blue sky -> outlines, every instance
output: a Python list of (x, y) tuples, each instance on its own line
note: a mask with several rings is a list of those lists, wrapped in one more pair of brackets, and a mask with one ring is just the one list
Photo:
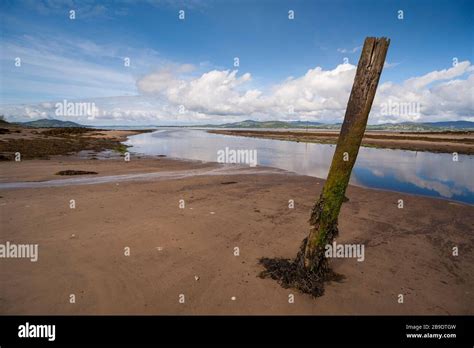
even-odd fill
[[(102, 114), (89, 119), (89, 123), (106, 124), (122, 123), (158, 124), (223, 122), (245, 119), (302, 119), (338, 122), (342, 117), (363, 41), (366, 36), (387, 36), (392, 40), (381, 82), (386, 84), (379, 96), (379, 103), (420, 103), (421, 112), (410, 115), (385, 114), (374, 118), (374, 122), (429, 121), (456, 119), (472, 120), (472, 88), (473, 24), (474, 2), (458, 0), (450, 1), (423, 0), (411, 1), (340, 0), (326, 1), (103, 1), (5, 1), (1, 2), (1, 111), (10, 118), (17, 119), (52, 117), (52, 103), (66, 99), (70, 100), (96, 102)], [(427, 83), (406, 83), (427, 75)], [(466, 63), (454, 69), (453, 58)], [(14, 67), (16, 57), (22, 58), (22, 67)], [(124, 57), (130, 57), (131, 67), (124, 67)], [(178, 18), (179, 10), (185, 10), (185, 21)], [(71, 9), (76, 11), (76, 18), (71, 20), (68, 13)], [(296, 13), (293, 21), (288, 18), (289, 9)], [(459, 103), (459, 94), (468, 98), (467, 102)], [(239, 58), (240, 66), (234, 67), (234, 56)], [(185, 112), (175, 115), (180, 106), (184, 106)], [(403, 10), (403, 20), (398, 19), (398, 10)]]

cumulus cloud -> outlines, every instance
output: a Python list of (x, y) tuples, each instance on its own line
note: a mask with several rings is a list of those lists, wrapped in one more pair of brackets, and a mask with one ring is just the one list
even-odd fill
[(328, 120), (338, 114), (345, 109), (355, 74), (356, 66), (349, 64), (342, 64), (331, 70), (323, 70), (320, 66), (310, 70), (303, 76), (299, 78), (287, 80), (274, 88), (269, 98), (274, 106), (274, 111), (279, 113), (286, 114), (291, 118), (294, 114), (306, 117), (314, 117), (324, 120)]
[(300, 117), (325, 117), (329, 118), (334, 117), (334, 111), (339, 112), (344, 109), (355, 74), (355, 66), (348, 64), (342, 64), (332, 70), (326, 71), (319, 67), (310, 70), (304, 75), (298, 78), (289, 78), (283, 82), (271, 87), (265, 94), (263, 90), (248, 87), (252, 79), (251, 73), (245, 73), (239, 76), (237, 70), (212, 70), (192, 79), (184, 79), (178, 78), (168, 69), (145, 76), (137, 82), (138, 89), (145, 94), (151, 94), (163, 99), (174, 105), (181, 105), (187, 110), (214, 116), (222, 115), (291, 118)]
[[(253, 117), (263, 119), (285, 119), (316, 120), (326, 122), (340, 122), (343, 118), (356, 70), (356, 66), (349, 64), (341, 64), (330, 70), (325, 70), (320, 67), (308, 70), (303, 76), (296, 78), (291, 77), (280, 83), (265, 89), (250, 88), (252, 77), (248, 72), (240, 75), (237, 70), (213, 70), (192, 78), (182, 78), (174, 71), (167, 69), (144, 76), (137, 84), (139, 90), (143, 93), (152, 95), (172, 105), (182, 105), (187, 111), (212, 116), (232, 116)], [(473, 100), (472, 96), (474, 81), (473, 68), (470, 62), (464, 61), (450, 68), (431, 72), (421, 76), (408, 79), (402, 83), (387, 82), (380, 84), (370, 117), (371, 123), (413, 121), (434, 121), (444, 119), (473, 119)], [(393, 107), (387, 110), (387, 104)]]
[[(238, 71), (223, 70), (225, 71), (214, 70), (207, 72), (196, 78), (192, 79), (184, 79), (177, 76), (171, 70), (167, 68), (144, 77), (137, 82), (137, 86), (142, 93), (154, 95), (163, 98), (172, 104), (182, 106), (187, 110), (212, 115), (240, 115), (248, 113), (253, 114), (258, 107), (261, 92), (256, 90), (249, 89), (245, 91), (245, 84), (251, 80), (251, 74), (246, 73), (241, 76), (237, 76)], [(184, 70), (182, 65), (175, 70), (180, 71)]]
[[(400, 84), (395, 84), (391, 82), (387, 82), (379, 86), (375, 100), (373, 110), (373, 115), (379, 122), (392, 121), (400, 122), (405, 121), (436, 121), (449, 119), (452, 120), (460, 119), (473, 120), (474, 116), (473, 94), (474, 82), (473, 67), (469, 61), (464, 61), (450, 68), (431, 72), (422, 76), (410, 78)], [(406, 105), (415, 107), (416, 112), (402, 112), (382, 113), (383, 107), (387, 103), (394, 105)], [(464, 74), (468, 76), (463, 79)]]

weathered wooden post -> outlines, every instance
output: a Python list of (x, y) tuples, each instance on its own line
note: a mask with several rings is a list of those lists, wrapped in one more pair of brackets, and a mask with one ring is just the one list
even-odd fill
[(324, 255), (325, 246), (331, 243), (338, 232), (337, 221), (345, 193), (366, 127), (369, 113), (372, 105), (390, 41), (389, 39), (368, 37), (365, 40), (341, 130), (327, 179), (319, 199), (315, 204), (312, 210), (310, 220), (310, 232), (307, 238), (304, 253), (304, 267), (316, 273), (325, 273), (327, 266), (327, 261)]
[(323, 294), (323, 282), (332, 277), (325, 254), (325, 246), (331, 243), (338, 233), (337, 223), (340, 209), (345, 197), (345, 193), (366, 127), (368, 118), (384, 63), (390, 40), (386, 38), (377, 38), (369, 37), (365, 40), (342, 126), (328, 176), (319, 199), (315, 204), (312, 210), (310, 220), (310, 231), (308, 236), (304, 241), (295, 260), (262, 258), (260, 262), (266, 269), (259, 275), (264, 278), (269, 277), (278, 280), (283, 287), (293, 287), (317, 297)]

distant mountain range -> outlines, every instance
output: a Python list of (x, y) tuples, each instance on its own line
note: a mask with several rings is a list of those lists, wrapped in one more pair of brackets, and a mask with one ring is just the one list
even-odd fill
[[(262, 121), (246, 120), (244, 121), (215, 125), (216, 124), (198, 125), (192, 127), (209, 128), (244, 128), (267, 129), (303, 128), (322, 129), (340, 129), (341, 123), (333, 124), (326, 124), (318, 122), (306, 121)], [(444, 121), (442, 122), (433, 122), (417, 123), (413, 122), (393, 123), (388, 123), (376, 125), (368, 125), (366, 129), (373, 130), (411, 131), (419, 131), (474, 130), (474, 122), (466, 121)], [(25, 122), (17, 122), (16, 124), (28, 127), (48, 128), (65, 127), (93, 127), (79, 124), (71, 121), (64, 121), (53, 119), (42, 119), (38, 120)]]
[(301, 121), (291, 121), (287, 122), (283, 121), (262, 121), (246, 120), (242, 121), (233, 123), (229, 123), (218, 125), (205, 125), (199, 127), (227, 128), (298, 128), (313, 127), (322, 126), (323, 124), (319, 122)]
[(434, 122), (422, 123), (425, 125), (432, 125), (436, 127), (445, 127), (464, 128), (472, 128), (474, 124), (474, 122), (466, 121), (448, 121), (444, 122)]
[[(388, 123), (376, 125), (368, 125), (366, 129), (375, 130), (385, 130), (408, 131), (423, 131), (454, 130), (474, 130), (474, 122), (466, 121), (445, 121), (443, 122), (435, 122), (417, 123), (413, 122), (393, 123)], [(333, 124), (324, 124), (319, 122), (303, 121), (264, 121), (262, 122), (249, 120), (239, 122), (229, 123), (218, 125), (205, 125), (199, 127), (212, 128), (304, 128), (327, 129), (338, 129), (341, 127), (341, 123)]]
[(53, 119), (41, 119), (39, 120), (32, 121), (26, 122), (16, 122), (16, 125), (17, 124), (28, 127), (45, 128), (60, 128), (81, 127), (87, 127), (71, 121), (64, 121)]

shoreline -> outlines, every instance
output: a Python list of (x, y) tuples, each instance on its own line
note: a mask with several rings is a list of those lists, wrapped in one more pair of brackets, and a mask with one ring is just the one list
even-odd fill
[[(474, 155), (474, 132), (461, 132), (417, 133), (395, 132), (366, 131), (361, 146), (368, 147), (417, 151), (423, 151), (439, 153), (451, 153), (456, 152), (459, 154)], [(339, 135), (339, 131), (323, 130), (298, 131), (274, 130), (223, 130), (205, 130), (210, 133), (232, 136), (252, 137), (257, 138), (299, 142), (329, 144), (336, 144)]]
[[(117, 174), (115, 172), (103, 175), (99, 172), (94, 175), (80, 174), (68, 176), (59, 176), (55, 173), (47, 176), (30, 176), (23, 181), (9, 181), (9, 173), (3, 168), (3, 173), (7, 172), (7, 175), (0, 175), (0, 190), (8, 190), (31, 189), (37, 187), (27, 184), (46, 184), (44, 185), (39, 185), (38, 188), (51, 187), (64, 187), (84, 185), (97, 185), (112, 181), (121, 182), (150, 182), (154, 180), (160, 180), (160, 175), (161, 171), (151, 171), (146, 167), (142, 167), (140, 172), (132, 171), (131, 173)], [(181, 165), (190, 165), (193, 169), (210, 169), (209, 172), (223, 165), (216, 162), (210, 162), (198, 160), (184, 159), (171, 157), (157, 158), (151, 155), (132, 153), (135, 160), (149, 161), (160, 160), (164, 162), (175, 163), (179, 169)], [(349, 187), (356, 187), (361, 189), (380, 192), (395, 193), (402, 195), (446, 201), (452, 204), (474, 207), (474, 205), (470, 203), (443, 197), (437, 197), (414, 193), (402, 192), (388, 189), (369, 187), (359, 185), (349, 184)], [(79, 156), (70, 155), (68, 156), (58, 156), (51, 159), (56, 160), (63, 166), (66, 165), (70, 168), (93, 168), (93, 166), (81, 164), (81, 160), (85, 160), (88, 158)], [(324, 178), (309, 176), (274, 167), (264, 166), (259, 166), (254, 168), (256, 173), (259, 171), (276, 172), (273, 174), (293, 175), (312, 178), (325, 181)], [(246, 166), (231, 168), (227, 171), (223, 170), (221, 175), (240, 175), (237, 171), (249, 168)], [(79, 178), (89, 178), (98, 183), (84, 183), (81, 179), (80, 183), (74, 184), (74, 181)], [(35, 167), (37, 163), (43, 159), (28, 161)], [(121, 156), (117, 156), (104, 159), (99, 160), (116, 160)], [(64, 185), (54, 185), (60, 181), (65, 181)], [(176, 173), (165, 172), (166, 176), (171, 176)], [(197, 173), (195, 176), (206, 175), (206, 173)], [(99, 180), (108, 178), (110, 180)], [(77, 169), (67, 169), (70, 170), (79, 170)], [(180, 180), (179, 176), (176, 180)], [(67, 184), (69, 180), (71, 184)], [(14, 186), (18, 183), (18, 187)]]

